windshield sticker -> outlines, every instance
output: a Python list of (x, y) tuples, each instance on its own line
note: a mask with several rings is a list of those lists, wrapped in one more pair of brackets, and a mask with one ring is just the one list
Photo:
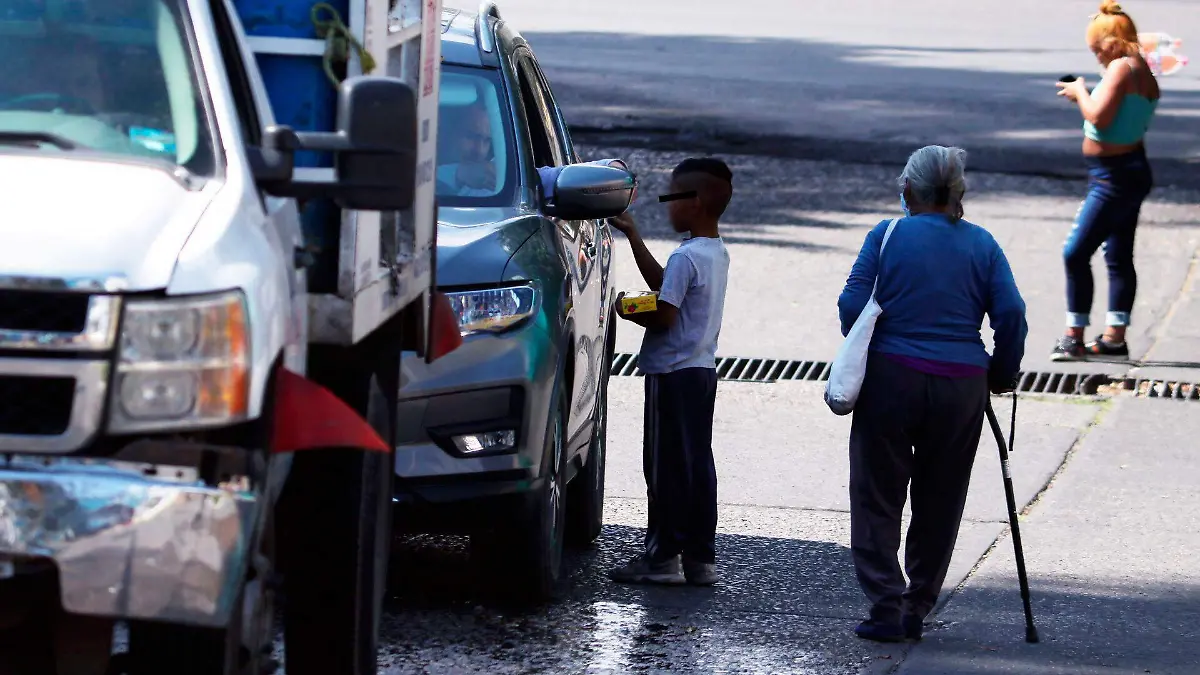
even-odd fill
[(163, 130), (140, 127), (130, 127), (128, 133), (131, 140), (153, 151), (172, 154), (176, 152), (176, 143), (174, 134)]

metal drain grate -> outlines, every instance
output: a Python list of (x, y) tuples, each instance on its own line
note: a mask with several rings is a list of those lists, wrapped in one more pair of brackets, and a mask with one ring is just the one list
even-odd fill
[(1159, 398), (1176, 400), (1195, 401), (1200, 400), (1200, 383), (1176, 382), (1163, 380), (1128, 378), (1119, 378), (1111, 381), (1108, 385), (1110, 389), (1131, 392), (1136, 397)]
[[(1020, 393), (1077, 396), (1090, 396), (1121, 391), (1131, 392), (1134, 396), (1194, 401), (1200, 400), (1200, 384), (1135, 378), (1116, 377), (1101, 373), (1063, 373), (1030, 371), (1021, 373), (1018, 379), (1017, 389)], [(716, 365), (718, 378), (727, 381), (769, 383), (781, 381), (811, 381), (822, 382), (828, 380), (831, 363), (822, 361), (732, 357), (718, 357)], [(637, 354), (616, 353), (612, 362), (612, 376), (639, 377), (644, 375), (637, 366)]]
[[(780, 381), (824, 381), (828, 379), (830, 363), (821, 361), (806, 361), (760, 358), (718, 357), (716, 364), (718, 378), (729, 381), (770, 383)], [(637, 354), (619, 353), (614, 355), (611, 375), (616, 376), (635, 376), (639, 377), (645, 375), (637, 367)]]
[(1099, 393), (1100, 388), (1111, 383), (1111, 377), (1106, 374), (1072, 373), (1056, 373), (1031, 371), (1021, 373), (1018, 378), (1017, 391), (1023, 393), (1048, 394), (1056, 394), (1076, 396), (1092, 396)]

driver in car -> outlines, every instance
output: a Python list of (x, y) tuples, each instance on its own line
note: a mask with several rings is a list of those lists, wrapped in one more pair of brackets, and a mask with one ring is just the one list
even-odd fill
[(438, 169), (438, 180), (446, 186), (449, 192), (455, 196), (491, 196), (495, 194), (496, 182), (496, 166), (492, 156), (492, 130), (487, 111), (482, 105), (475, 103), (468, 108), (462, 129), (456, 136), (458, 162), (441, 165)]

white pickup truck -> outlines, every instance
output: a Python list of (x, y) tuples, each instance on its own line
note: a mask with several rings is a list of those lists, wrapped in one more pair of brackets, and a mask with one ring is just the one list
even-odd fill
[(0, 7), (0, 296), (0, 673), (86, 675), (158, 673), (220, 675), (274, 672), (275, 605), (281, 599), (288, 673), (373, 674), (389, 547), (396, 403), (403, 349), (429, 361), (457, 346), (460, 337), (448, 304), (434, 291), (435, 205), (432, 175), (437, 141), (440, 0), (349, 0), (312, 4), (293, 0), (11, 0)]

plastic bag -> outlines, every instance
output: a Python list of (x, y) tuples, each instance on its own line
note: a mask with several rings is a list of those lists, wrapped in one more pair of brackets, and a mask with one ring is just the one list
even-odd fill
[(1139, 43), (1142, 54), (1154, 75), (1159, 76), (1168, 76), (1176, 73), (1188, 64), (1188, 58), (1180, 52), (1182, 45), (1182, 40), (1161, 32), (1138, 33)]
[[(824, 398), (831, 411), (840, 416), (846, 415), (852, 412), (857, 401), (865, 375), (869, 350), (876, 322), (882, 310), (875, 298), (875, 290), (878, 284), (878, 270), (875, 285), (869, 300), (848, 333), (831, 366), (829, 378), (826, 384)], [(880, 249), (879, 259), (881, 263), (883, 251), (899, 219), (893, 219), (886, 230)]]

